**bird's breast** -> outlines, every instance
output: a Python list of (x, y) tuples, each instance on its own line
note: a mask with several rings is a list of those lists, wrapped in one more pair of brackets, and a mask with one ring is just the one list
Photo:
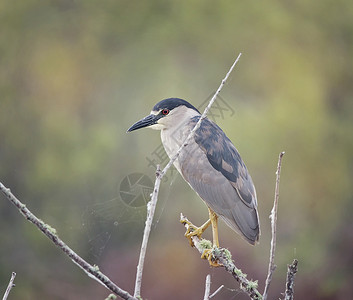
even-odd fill
[[(171, 159), (175, 155), (185, 140), (188, 136), (190, 132), (189, 126), (184, 125), (177, 128), (167, 129), (161, 130), (161, 137), (162, 143), (167, 154)], [(194, 141), (194, 139), (192, 139), (182, 152), (179, 157), (175, 160), (174, 164), (178, 171), (182, 174), (181, 169), (181, 165), (184, 160), (186, 156), (192, 155), (192, 146), (198, 145)]]

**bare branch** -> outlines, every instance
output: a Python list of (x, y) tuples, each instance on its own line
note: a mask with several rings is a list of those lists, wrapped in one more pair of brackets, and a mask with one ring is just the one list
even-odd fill
[(224, 285), (221, 285), (215, 292), (210, 295), (211, 285), (211, 276), (209, 273), (206, 277), (205, 285), (205, 289), (204, 298), (203, 300), (208, 300), (212, 298), (223, 288), (224, 288)]
[(274, 263), (275, 252), (276, 246), (276, 241), (277, 219), (278, 204), (279, 196), (279, 189), (280, 177), (282, 158), (285, 153), (286, 152), (281, 152), (279, 155), (277, 168), (276, 175), (276, 182), (275, 189), (274, 204), (270, 215), (271, 223), (272, 235), (270, 253), (270, 259), (268, 269), (268, 273), (267, 275), (265, 287), (263, 295), (263, 300), (267, 299), (269, 287), (272, 279), (273, 274), (274, 270), (275, 272), (276, 266)]
[(145, 224), (144, 232), (143, 237), (137, 269), (135, 284), (134, 297), (138, 298), (141, 297), (142, 274), (143, 274), (144, 263), (147, 247), (148, 242), (155, 210), (157, 204), (158, 198), (159, 189), (162, 177), (159, 164), (157, 167), (156, 178), (153, 192), (151, 196), (151, 201), (147, 205), (147, 216)]
[(135, 284), (134, 297), (138, 298), (141, 297), (141, 290), (143, 270), (148, 241), (156, 206), (157, 204), (160, 184), (163, 177), (183, 150), (188, 144), (191, 139), (194, 135), (196, 131), (200, 126), (202, 121), (206, 117), (209, 110), (219, 94), (240, 58), (241, 52), (234, 62), (212, 98), (197, 123), (176, 153), (170, 160), (162, 171), (157, 167), (156, 178), (154, 188), (151, 196), (151, 200), (148, 207), (148, 211), (140, 253), (139, 260), (137, 268)]
[(290, 265), (288, 265), (287, 275), (286, 284), (285, 296), (284, 300), (293, 300), (294, 298), (294, 282), (295, 276), (298, 270), (297, 266), (298, 264), (298, 260), (296, 259), (294, 259), (293, 263)]
[[(230, 251), (224, 248), (212, 248), (212, 242), (204, 239), (199, 239), (196, 235), (191, 237), (195, 247), (201, 255), (206, 249), (212, 249), (213, 260), (219, 263), (224, 267), (226, 271), (230, 273), (240, 285), (240, 289), (246, 293), (251, 299), (259, 300), (262, 299), (262, 295), (260, 293), (257, 289), (258, 286), (257, 281), (252, 281), (247, 279), (245, 274), (239, 269), (235, 265), (232, 259)], [(188, 230), (190, 222), (188, 220), (183, 214), (181, 214), (180, 221), (186, 228)]]
[(209, 273), (206, 277), (205, 287), (204, 300), (209, 300), (210, 298), (210, 294), (211, 280), (211, 276)]
[(221, 290), (222, 289), (224, 288), (224, 284), (222, 284), (217, 290), (216, 289), (212, 295), (210, 295), (210, 299), (217, 295)]
[(117, 295), (124, 299), (129, 300), (138, 300), (135, 298), (126, 291), (120, 288), (114, 283), (105, 275), (101, 272), (99, 270), (98, 266), (92, 266), (82, 258), (69, 247), (61, 240), (57, 234), (55, 229), (38, 218), (21, 202), (11, 193), (10, 189), (6, 188), (0, 181), (0, 190), (6, 197), (20, 212), (28, 221), (32, 223), (43, 233), (57, 246), (79, 267), (90, 277), (94, 279), (110, 290)]
[(215, 292), (211, 294), (209, 298), (211, 299), (212, 298), (224, 288), (224, 285), (221, 285)]
[(12, 288), (15, 287), (15, 284), (13, 283), (16, 276), (16, 273), (14, 272), (13, 271), (8, 285), (4, 295), (2, 299), (3, 300), (7, 300), (7, 299)]

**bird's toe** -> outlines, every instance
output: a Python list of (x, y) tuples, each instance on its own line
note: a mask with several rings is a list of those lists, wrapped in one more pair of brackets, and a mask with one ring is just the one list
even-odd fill
[(222, 266), (214, 256), (213, 253), (213, 249), (205, 249), (202, 254), (201, 257), (203, 259), (207, 259), (210, 265), (210, 266), (215, 267), (220, 267)]

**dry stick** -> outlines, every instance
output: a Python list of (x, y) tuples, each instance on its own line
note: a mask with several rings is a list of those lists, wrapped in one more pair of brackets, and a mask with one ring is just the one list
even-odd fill
[(293, 300), (294, 296), (294, 282), (295, 276), (298, 270), (297, 266), (298, 264), (298, 260), (296, 259), (294, 259), (293, 263), (290, 265), (288, 265), (287, 275), (286, 284), (285, 296), (284, 300)]
[(152, 225), (152, 223), (157, 202), (160, 184), (163, 176), (159, 165), (157, 165), (156, 178), (151, 200), (147, 205), (147, 216), (145, 224), (144, 233), (140, 253), (136, 276), (135, 284), (134, 297), (141, 298), (141, 290), (142, 278), (144, 263), (147, 247), (149, 237)]
[(221, 285), (215, 292), (211, 294), (209, 298), (211, 299), (212, 298), (219, 292), (224, 288), (224, 285)]
[(194, 135), (196, 131), (200, 126), (203, 119), (205, 119), (209, 110), (219, 94), (238, 61), (240, 60), (241, 52), (236, 59), (218, 88), (214, 95), (211, 99), (208, 105), (205, 109), (199, 120), (174, 156), (170, 160), (162, 171), (157, 166), (156, 178), (154, 187), (153, 192), (151, 196), (151, 200), (148, 205), (147, 217), (146, 221), (140, 253), (139, 260), (137, 268), (135, 284), (134, 297), (138, 298), (141, 297), (141, 290), (143, 270), (145, 257), (150, 233), (153, 219), (158, 198), (159, 189), (161, 180), (171, 166), (178, 157), (183, 149), (187, 146), (189, 142)]
[(206, 277), (205, 287), (204, 300), (209, 300), (210, 298), (210, 294), (211, 280), (211, 276), (209, 273)]
[(223, 287), (224, 289), (224, 285), (221, 285), (215, 292), (210, 295), (211, 283), (211, 276), (209, 273), (206, 277), (205, 288), (204, 300), (208, 300), (215, 296)]
[(120, 288), (114, 283), (105, 275), (101, 272), (97, 266), (92, 266), (82, 258), (63, 242), (58, 236), (55, 229), (48, 225), (38, 218), (21, 202), (11, 193), (10, 189), (6, 188), (0, 181), (0, 190), (13, 205), (17, 207), (20, 212), (25, 218), (36, 226), (57, 246), (78, 266), (90, 277), (94, 279), (110, 290), (117, 295), (124, 299), (129, 300), (138, 300), (135, 298), (126, 291)]
[[(225, 270), (231, 274), (240, 285), (240, 289), (248, 295), (251, 299), (260, 300), (262, 299), (262, 295), (260, 293), (257, 289), (257, 281), (252, 281), (247, 279), (245, 274), (239, 269), (235, 265), (228, 250), (223, 248), (213, 248), (212, 255), (214, 260), (219, 262)], [(195, 248), (200, 252), (198, 253), (203, 254), (204, 250), (212, 248), (212, 243), (204, 239), (201, 239), (196, 236), (191, 236)], [(181, 213), (180, 221), (188, 231), (190, 223), (188, 219)], [(217, 292), (221, 289), (219, 288)]]
[(266, 280), (265, 287), (263, 295), (263, 300), (267, 299), (269, 287), (272, 279), (273, 274), (274, 270), (275, 272), (276, 266), (274, 263), (275, 252), (276, 246), (276, 241), (277, 219), (278, 204), (279, 194), (279, 189), (280, 177), (282, 158), (285, 153), (284, 151), (279, 154), (277, 169), (276, 174), (276, 180), (275, 191), (274, 204), (270, 215), (271, 223), (272, 235), (270, 253), (270, 259), (268, 268), (268, 272)]
[(16, 273), (14, 272), (12, 272), (11, 278), (8, 285), (4, 295), (2, 299), (3, 300), (7, 300), (8, 297), (11, 290), (11, 289), (16, 285), (13, 283), (16, 276)]

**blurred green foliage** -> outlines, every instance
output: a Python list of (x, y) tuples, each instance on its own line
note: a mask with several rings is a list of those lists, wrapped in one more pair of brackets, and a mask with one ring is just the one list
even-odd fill
[[(0, 179), (39, 217), (56, 228), (63, 239), (86, 259), (96, 264), (123, 288), (132, 291), (146, 209), (129, 207), (119, 197), (119, 184), (126, 175), (137, 172), (154, 177), (154, 170), (146, 160), (160, 144), (157, 132), (143, 131), (127, 135), (126, 130), (131, 124), (148, 113), (155, 102), (168, 97), (182, 97), (198, 106), (215, 90), (238, 53), (242, 52), (243, 56), (221, 94), (222, 98), (236, 113), (232, 116), (226, 114), (216, 120), (238, 148), (252, 175), (257, 189), (262, 227), (261, 245), (251, 248), (223, 225), (220, 234), (221, 244), (229, 248), (240, 267), (263, 288), (269, 253), (270, 227), (268, 218), (272, 205), (277, 157), (280, 151), (286, 151), (283, 163), (278, 225), (277, 268), (269, 295), (277, 299), (283, 290), (286, 266), (295, 256), (300, 261), (296, 284), (296, 297), (304, 299), (345, 299), (352, 293), (353, 265), (352, 197), (353, 159), (353, 4), (348, 1), (217, 1), (63, 1), (0, 1)], [(206, 208), (179, 176), (170, 174), (162, 187), (156, 222), (148, 250), (143, 292), (147, 299), (202, 299), (205, 275), (212, 273), (212, 290), (224, 283), (227, 287), (215, 299), (246, 299), (237, 289), (237, 284), (219, 270), (211, 270), (188, 245), (178, 220), (181, 211), (197, 224), (207, 217)], [(107, 291), (88, 278), (31, 225), (24, 220), (5, 198), (0, 199), (0, 294), (4, 291), (12, 270), (18, 273), (10, 299), (105, 299)]]

